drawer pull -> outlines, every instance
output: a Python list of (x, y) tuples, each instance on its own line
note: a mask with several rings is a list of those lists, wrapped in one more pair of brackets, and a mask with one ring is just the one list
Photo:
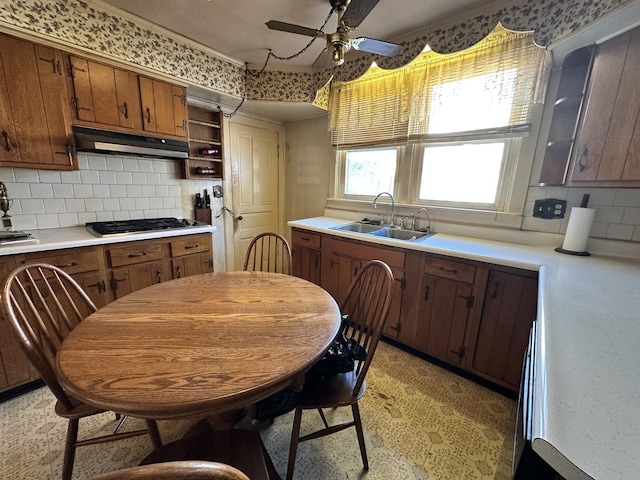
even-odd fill
[(307, 237), (301, 237), (301, 240), (309, 242), (307, 241), (311, 241), (311, 238)]
[(142, 252), (138, 253), (132, 253), (128, 255), (129, 258), (133, 258), (142, 257), (147, 255), (147, 252)]
[(449, 274), (457, 274), (458, 272), (458, 270), (454, 269), (447, 269), (443, 267), (439, 267), (442, 272)]
[(189, 249), (198, 248), (199, 246), (199, 244), (195, 243), (197, 244), (189, 245), (185, 245), (184, 249)]
[(56, 264), (55, 266), (62, 269), (67, 268), (74, 267), (78, 265), (76, 262), (71, 262), (67, 264)]

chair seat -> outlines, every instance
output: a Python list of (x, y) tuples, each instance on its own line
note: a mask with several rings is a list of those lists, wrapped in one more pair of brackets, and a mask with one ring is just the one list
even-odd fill
[(330, 408), (341, 406), (348, 406), (357, 402), (364, 394), (366, 390), (366, 379), (363, 383), (356, 396), (352, 394), (358, 377), (354, 371), (342, 373), (317, 381), (305, 385), (298, 406), (303, 409)]
[(58, 401), (55, 406), (55, 413), (63, 418), (70, 419), (78, 419), (97, 414), (104, 413), (106, 410), (91, 406), (80, 402), (70, 397), (68, 398), (72, 401), (73, 408), (70, 410), (66, 408)]

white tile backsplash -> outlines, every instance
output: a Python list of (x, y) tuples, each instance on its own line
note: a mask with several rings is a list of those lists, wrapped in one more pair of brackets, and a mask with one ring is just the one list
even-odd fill
[[(640, 189), (626, 188), (573, 188), (533, 186), (529, 187), (522, 226), (522, 230), (565, 234), (572, 206), (580, 206), (584, 195), (589, 194), (588, 207), (596, 210), (595, 219), (590, 231), (590, 237), (617, 240), (640, 241)], [(546, 220), (533, 217), (533, 210), (534, 200), (549, 198), (567, 199), (567, 204), (565, 217), (559, 225), (559, 220)]]
[(4, 182), (9, 196), (13, 203), (9, 212), (13, 219), (14, 228), (24, 230), (79, 226), (84, 226), (85, 222), (100, 221), (125, 220), (137, 218), (180, 217), (189, 216), (182, 213), (181, 186), (178, 161), (172, 160), (113, 156), (87, 153), (79, 153), (78, 158), (79, 170), (67, 172), (5, 168), (0, 168), (0, 181)]

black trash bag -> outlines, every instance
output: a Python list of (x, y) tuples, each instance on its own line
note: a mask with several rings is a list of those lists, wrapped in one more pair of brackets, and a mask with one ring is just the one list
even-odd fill
[[(343, 315), (341, 329), (326, 353), (319, 361), (310, 368), (305, 377), (305, 383), (309, 384), (338, 374), (352, 371), (355, 366), (355, 361), (363, 361), (366, 357), (366, 350), (353, 339), (346, 337), (344, 333), (348, 325), (348, 315)], [(267, 421), (294, 410), (300, 398), (301, 392), (295, 392), (290, 386), (256, 403), (253, 418), (259, 421)]]
[(269, 421), (279, 416), (294, 410), (298, 403), (301, 393), (295, 391), (290, 387), (288, 387), (260, 401), (255, 404), (255, 411), (252, 416), (256, 421)]

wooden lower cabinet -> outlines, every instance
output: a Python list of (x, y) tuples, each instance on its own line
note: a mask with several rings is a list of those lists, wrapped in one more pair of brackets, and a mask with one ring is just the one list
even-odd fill
[[(294, 274), (313, 281), (319, 274), (320, 284), (341, 304), (350, 284), (363, 264), (374, 259), (379, 259), (390, 265), (395, 281), (390, 313), (383, 335), (411, 348), (512, 391), (518, 392), (523, 358), (527, 343), (529, 329), (536, 316), (537, 290), (537, 273), (518, 269), (412, 250), (375, 245), (370, 242), (353, 240), (297, 229), (292, 231), (294, 256)], [(320, 272), (311, 265), (319, 256)]]
[(400, 249), (376, 246), (368, 242), (360, 242), (352, 240), (346, 240), (330, 236), (323, 236), (322, 241), (321, 270), (321, 286), (335, 298), (339, 305), (343, 302), (350, 285), (362, 266), (372, 260), (381, 260), (391, 267), (394, 278), (393, 292), (389, 314), (384, 334), (397, 339), (398, 333), (402, 331), (401, 314), (405, 281), (405, 252)]
[[(29, 361), (16, 340), (15, 340), (12, 327), (4, 317), (4, 315), (0, 315), (0, 393), (13, 388), (37, 379), (38, 375), (30, 365)], [(0, 257), (0, 274), (3, 278), (9, 272), (16, 266), (16, 261), (14, 257)]]
[[(2, 278), (19, 264), (41, 262), (58, 266), (71, 275), (83, 288), (98, 308), (127, 294), (154, 284), (180, 277), (213, 271), (212, 248), (212, 235), (207, 233), (160, 239), (124, 242), (105, 246), (85, 247), (0, 257), (0, 277)], [(10, 390), (38, 379), (38, 375), (30, 365), (18, 342), (14, 338), (12, 327), (4, 317), (0, 314), (0, 393)]]
[(293, 228), (292, 231), (292, 275), (311, 281), (319, 286), (321, 283), (321, 235)]
[(176, 278), (204, 273), (213, 271), (211, 234), (197, 234), (187, 236), (164, 239), (146, 240), (113, 245), (106, 248), (107, 267), (109, 271), (109, 286), (111, 298), (117, 299), (123, 296), (151, 285)]
[(521, 368), (531, 326), (536, 317), (537, 293), (537, 279), (535, 273), (514, 272), (497, 270), (489, 270), (482, 312), (472, 348), (468, 370), (508, 388), (517, 391), (521, 378)]

